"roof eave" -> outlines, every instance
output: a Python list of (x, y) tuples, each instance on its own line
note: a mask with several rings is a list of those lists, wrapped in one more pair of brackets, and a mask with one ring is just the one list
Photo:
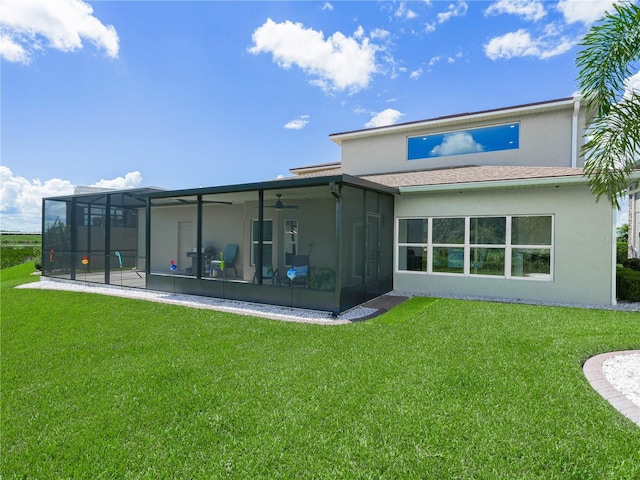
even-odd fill
[(407, 186), (398, 188), (400, 194), (423, 193), (430, 193), (448, 191), (492, 189), (521, 188), (544, 187), (553, 186), (589, 184), (589, 177), (581, 176), (569, 176), (567, 177), (533, 178), (525, 179), (517, 179), (490, 181), (429, 185)]
[(326, 185), (333, 183), (351, 185), (370, 189), (387, 193), (394, 194), (399, 191), (395, 188), (379, 184), (346, 174), (336, 174), (332, 175), (300, 178), (294, 177), (254, 183), (228, 185), (159, 192), (147, 195), (150, 198), (164, 198), (180, 196), (190, 196), (205, 195), (225, 193), (234, 193), (263, 190), (280, 190), (288, 188), (293, 188), (308, 187)]

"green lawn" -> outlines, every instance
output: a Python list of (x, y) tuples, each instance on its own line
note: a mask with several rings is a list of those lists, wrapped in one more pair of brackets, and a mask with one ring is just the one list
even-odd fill
[(97, 295), (10, 288), (28, 278), (30, 264), (1, 271), (1, 478), (149, 478), (243, 478), (498, 479), (640, 479), (640, 429), (617, 412), (590, 387), (580, 368), (586, 357), (606, 351), (640, 348), (640, 315), (632, 313), (416, 298), (375, 319), (343, 326), (323, 326), (282, 322)]

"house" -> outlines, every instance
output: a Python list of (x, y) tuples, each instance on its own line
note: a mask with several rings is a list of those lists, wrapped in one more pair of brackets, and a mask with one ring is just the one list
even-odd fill
[(628, 220), (628, 258), (640, 258), (640, 184), (637, 183), (627, 192), (628, 196), (628, 211), (629, 215)]
[(170, 191), (153, 189), (88, 193), (43, 199), (43, 273), (48, 276), (331, 311), (337, 313), (392, 290), (435, 296), (450, 294), (514, 298), (523, 300), (599, 304), (615, 304), (615, 212), (609, 203), (592, 199), (579, 150), (588, 118), (579, 98), (564, 99), (335, 134), (328, 137), (342, 148), (341, 162), (292, 169), (293, 177), (265, 182)]

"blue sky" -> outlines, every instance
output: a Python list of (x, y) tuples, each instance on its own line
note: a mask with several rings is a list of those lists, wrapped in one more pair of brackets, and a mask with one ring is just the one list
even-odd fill
[(72, 193), (75, 186), (134, 187), (155, 186), (173, 189), (261, 181), (289, 175), (289, 168), (340, 160), (340, 148), (328, 139), (330, 133), (567, 97), (577, 91), (575, 60), (579, 40), (611, 4), (610, 0), (554, 1), (520, 0), (479, 1), (235, 2), (194, 1), (174, 2), (154, 1), (0, 0), (3, 12), (0, 36), (1, 74), (1, 209), (3, 230), (39, 231), (41, 197)]

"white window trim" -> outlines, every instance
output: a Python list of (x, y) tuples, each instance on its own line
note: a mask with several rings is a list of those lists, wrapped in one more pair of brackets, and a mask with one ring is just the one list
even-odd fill
[[(395, 273), (413, 275), (430, 275), (454, 277), (459, 277), (505, 279), (521, 281), (530, 281), (553, 282), (555, 278), (555, 214), (510, 214), (508, 215), (488, 215), (448, 216), (444, 217), (436, 216), (427, 217), (411, 216), (397, 217), (395, 228), (395, 245), (394, 252), (395, 256), (394, 269)], [(513, 245), (511, 241), (512, 217), (551, 217), (551, 245)], [(512, 254), (514, 249), (531, 249), (548, 250), (550, 255), (550, 271), (549, 275), (537, 277), (519, 276), (512, 274)], [(470, 244), (470, 218), (499, 218), (506, 217), (505, 244)], [(471, 273), (471, 263), (470, 258), (471, 248), (488, 248), (505, 249), (504, 275), (492, 275)], [(464, 244), (434, 244), (432, 240), (433, 222), (434, 218), (465, 218), (465, 239)], [(433, 271), (433, 248), (464, 248), (463, 273), (441, 272)], [(428, 219), (428, 228), (427, 243), (417, 243), (399, 242), (400, 229), (399, 225), (401, 220), (412, 220), (410, 219), (421, 220)], [(400, 247), (416, 247), (427, 251), (427, 271), (399, 270), (399, 251)]]
[[(284, 220), (283, 229), (284, 229), (283, 246), (283, 258), (287, 259), (286, 258), (287, 252), (287, 247), (291, 245), (295, 245), (295, 254), (298, 255), (299, 253), (299, 220), (297, 219), (290, 218)], [(290, 241), (288, 237), (289, 233), (287, 230), (287, 222), (295, 222), (296, 227), (295, 236), (295, 241)], [(286, 264), (287, 267), (291, 265)]]

